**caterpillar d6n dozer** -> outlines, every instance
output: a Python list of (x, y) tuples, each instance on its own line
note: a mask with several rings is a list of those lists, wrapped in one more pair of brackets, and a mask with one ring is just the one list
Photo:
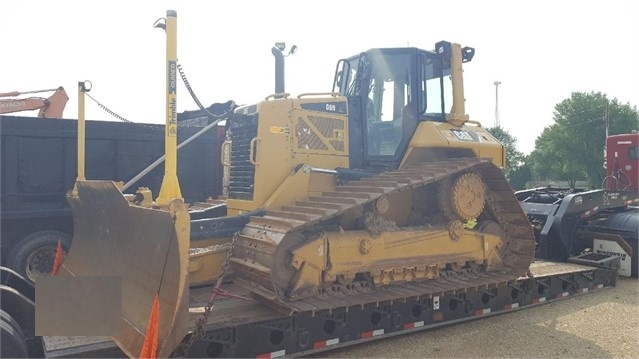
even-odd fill
[(389, 284), (496, 271), (510, 272), (511, 278), (524, 274), (533, 258), (534, 244), (529, 225), (499, 168), (505, 160), (503, 146), (475, 122), (469, 120), (464, 110), (462, 63), (472, 60), (474, 49), (440, 41), (433, 53), (413, 48), (374, 49), (338, 62), (333, 91), (322, 99), (312, 94), (274, 100), (240, 110), (230, 123), (232, 154), (228, 209), (235, 214), (266, 208), (265, 216), (253, 216), (235, 238), (231, 265), (239, 282), (243, 282), (263, 298), (295, 311), (330, 308), (342, 303), (354, 304), (363, 302), (363, 293), (392, 300), (393, 293), (374, 294)]
[[(414, 48), (372, 49), (337, 62), (332, 93), (305, 93), (295, 97), (282, 92), (255, 104), (239, 107), (227, 121), (229, 140), (224, 147), (230, 172), (224, 217), (192, 216), (179, 197), (179, 184), (170, 171), (176, 166), (168, 152), (165, 179), (157, 201), (139, 201), (149, 194), (125, 195), (110, 181), (77, 181), (76, 191), (69, 196), (75, 219), (75, 232), (72, 246), (62, 268), (66, 275), (115, 275), (123, 277), (123, 335), (114, 339), (128, 355), (137, 356), (142, 344), (153, 297), (160, 287), (159, 356), (169, 355), (188, 333), (189, 271), (189, 247), (196, 241), (213, 238), (231, 256), (209, 265), (211, 272), (230, 267), (228, 279), (250, 289), (255, 296), (284, 312), (293, 313), (338, 308), (393, 300), (439, 288), (463, 292), (468, 288), (502, 286), (527, 274), (534, 255), (535, 241), (531, 226), (501, 171), (505, 158), (505, 147), (465, 113), (462, 65), (473, 58), (474, 49), (443, 41), (432, 52)], [(171, 150), (175, 98), (174, 88), (169, 88), (167, 103), (167, 149)], [(168, 58), (169, 87), (175, 82), (174, 59)], [(166, 29), (170, 40), (170, 20)]]

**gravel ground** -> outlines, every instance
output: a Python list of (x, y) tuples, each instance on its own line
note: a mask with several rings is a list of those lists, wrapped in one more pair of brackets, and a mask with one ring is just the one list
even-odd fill
[(411, 334), (362, 344), (319, 354), (314, 357), (335, 358), (522, 358), (639, 358), (639, 283), (637, 279), (620, 277), (616, 287), (569, 298), (561, 301), (508, 313)]

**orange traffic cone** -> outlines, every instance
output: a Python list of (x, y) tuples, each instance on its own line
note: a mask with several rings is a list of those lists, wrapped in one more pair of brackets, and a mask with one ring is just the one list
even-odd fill
[(58, 240), (55, 257), (52, 270), (52, 274), (53, 276), (57, 275), (60, 266), (62, 261), (62, 247), (61, 240)]
[(157, 354), (158, 334), (159, 312), (159, 297), (156, 293), (154, 300), (151, 311), (147, 327), (145, 338), (142, 349), (140, 354), (140, 358), (149, 359), (155, 359)]

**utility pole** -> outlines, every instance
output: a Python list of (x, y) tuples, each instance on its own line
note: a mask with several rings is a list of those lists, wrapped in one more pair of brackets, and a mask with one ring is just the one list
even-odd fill
[(605, 104), (603, 119), (605, 128), (605, 134), (603, 151), (603, 155), (604, 159), (603, 166), (606, 170), (607, 168), (607, 139), (609, 135), (609, 103), (607, 98), (604, 98), (606, 103)]
[(495, 127), (500, 127), (499, 111), (498, 102), (498, 87), (501, 83), (501, 81), (494, 81), (495, 89)]
[(607, 98), (604, 100), (606, 100), (604, 116), (605, 129), (605, 133), (606, 139), (609, 135), (609, 102)]

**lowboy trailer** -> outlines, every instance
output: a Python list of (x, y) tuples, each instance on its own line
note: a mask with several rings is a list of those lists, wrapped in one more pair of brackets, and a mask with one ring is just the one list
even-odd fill
[[(213, 358), (233, 357), (250, 358), (300, 357), (379, 339), (392, 337), (542, 305), (616, 286), (619, 257), (590, 254), (570, 258), (568, 262), (534, 261), (530, 268), (530, 275), (500, 286), (481, 285), (482, 279), (467, 280), (465, 290), (449, 290), (444, 282), (415, 283), (415, 293), (405, 286), (398, 288), (389, 287), (386, 291), (395, 291), (400, 300), (377, 302), (372, 294), (368, 304), (331, 310), (311, 311), (288, 315), (275, 308), (252, 299), (248, 291), (230, 282), (222, 286), (211, 313), (215, 320), (206, 325), (203, 337), (194, 341), (187, 353), (176, 351), (174, 355), (180, 357)], [(126, 357), (108, 337), (42, 337), (43, 351), (46, 357)], [(190, 327), (192, 332), (212, 293), (209, 287), (190, 289)], [(495, 273), (485, 281), (491, 281), (500, 275)]]

